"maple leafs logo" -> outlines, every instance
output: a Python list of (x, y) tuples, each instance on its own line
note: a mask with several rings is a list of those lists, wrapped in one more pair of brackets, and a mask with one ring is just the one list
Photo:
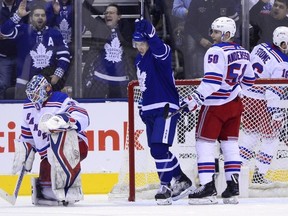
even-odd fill
[(72, 36), (72, 30), (73, 29), (69, 28), (69, 24), (67, 20), (65, 19), (63, 19), (59, 25), (59, 29), (64, 39), (67, 43), (69, 43), (73, 40), (71, 38)]
[(147, 89), (145, 84), (146, 82), (147, 73), (146, 72), (142, 72), (142, 74), (138, 66), (137, 67), (137, 75), (140, 88), (140, 91), (143, 92)]
[(41, 43), (37, 46), (36, 52), (33, 50), (30, 51), (30, 55), (33, 61), (33, 66), (36, 68), (40, 68), (42, 69), (50, 65), (50, 60), (53, 54), (51, 50), (49, 51), (47, 51), (45, 46)]
[(114, 63), (121, 62), (122, 60), (123, 49), (122, 48), (118, 37), (116, 37), (111, 41), (111, 45), (107, 43), (106, 43), (104, 47), (106, 55), (105, 58), (108, 61), (112, 61)]

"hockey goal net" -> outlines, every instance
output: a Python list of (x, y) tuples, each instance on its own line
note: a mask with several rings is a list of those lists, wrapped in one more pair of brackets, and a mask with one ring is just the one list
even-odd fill
[[(129, 94), (128, 105), (129, 114), (127, 139), (126, 140), (122, 163), (119, 173), (118, 182), (113, 188), (109, 196), (111, 198), (128, 198), (129, 201), (135, 201), (135, 199), (153, 199), (156, 192), (159, 187), (159, 181), (154, 162), (150, 154), (147, 142), (145, 127), (139, 116), (137, 105), (141, 98), (141, 93), (137, 82), (135, 81), (129, 84), (128, 90)], [(282, 126), (278, 130), (277, 148), (274, 155), (271, 166), (265, 176), (269, 180), (269, 184), (263, 184), (257, 181), (252, 184), (252, 178), (255, 167), (255, 158), (261, 142), (261, 137), (258, 137), (255, 146), (252, 159), (242, 167), (240, 178), (240, 196), (244, 197), (267, 196), (288, 196), (288, 127), (287, 129), (288, 121), (287, 113), (288, 107), (288, 80), (257, 80), (255, 85), (257, 89), (261, 88), (262, 90), (269, 87), (279, 87), (284, 91), (284, 96), (281, 105), (285, 111), (285, 115)], [(197, 156), (195, 146), (195, 127), (197, 122), (199, 109), (192, 113), (186, 113), (182, 112), (177, 125), (177, 130), (171, 150), (178, 158), (183, 170), (192, 180), (194, 185), (198, 185), (197, 164)], [(185, 98), (195, 90), (200, 83), (200, 80), (176, 80), (176, 84), (181, 100)], [(219, 173), (216, 182), (217, 191), (219, 195), (225, 189), (226, 185), (223, 164), (223, 158), (220, 151), (217, 147), (215, 150), (215, 158), (219, 158)], [(261, 112), (261, 108), (257, 109), (258, 105), (250, 102), (250, 98), (244, 97), (242, 101), (244, 105), (244, 114), (249, 121), (254, 121), (253, 117), (249, 116), (249, 112), (245, 112), (253, 107), (254, 111)], [(240, 128), (239, 143), (243, 134), (252, 133), (251, 131), (243, 130), (243, 121)], [(259, 122), (265, 128), (265, 120), (263, 117), (263, 121)]]

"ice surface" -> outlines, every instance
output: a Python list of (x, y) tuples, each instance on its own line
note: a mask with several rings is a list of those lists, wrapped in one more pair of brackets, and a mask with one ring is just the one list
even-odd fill
[(173, 203), (171, 206), (159, 206), (152, 200), (139, 200), (135, 202), (121, 201), (112, 201), (108, 199), (108, 196), (104, 195), (85, 195), (84, 200), (72, 206), (65, 207), (63, 206), (52, 207), (42, 206), (33, 206), (31, 203), (31, 196), (19, 196), (14, 207), (12, 206), (4, 200), (0, 199), (0, 216), (47, 216), (55, 215), (64, 216), (85, 216), (89, 215), (102, 216), (116, 216), (120, 215), (131, 216), (144, 216), (148, 215), (155, 216), (186, 216), (190, 215), (195, 216), (232, 216), (284, 216), (288, 215), (288, 198), (246, 198), (239, 199), (240, 203), (237, 205), (226, 205), (222, 204), (222, 200), (218, 198), (219, 204), (215, 205), (197, 206), (192, 206), (188, 204), (188, 199), (183, 199)]

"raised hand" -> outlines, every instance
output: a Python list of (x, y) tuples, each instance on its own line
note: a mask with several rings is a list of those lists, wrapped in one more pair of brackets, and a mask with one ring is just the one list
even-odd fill
[(135, 22), (135, 31), (142, 33), (146, 36), (146, 37), (151, 38), (155, 35), (156, 32), (154, 27), (150, 22), (145, 19), (140, 19), (142, 20), (137, 19)]
[(30, 12), (31, 11), (26, 11), (27, 1), (28, 0), (22, 0), (19, 5), (18, 9), (16, 13), (18, 14), (18, 16), (22, 18), (23, 17), (27, 16)]

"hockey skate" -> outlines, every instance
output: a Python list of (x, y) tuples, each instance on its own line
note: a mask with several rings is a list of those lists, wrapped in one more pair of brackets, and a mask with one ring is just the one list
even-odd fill
[(191, 180), (184, 174), (183, 173), (179, 180), (176, 180), (172, 187), (172, 200), (175, 201), (176, 201), (186, 196), (190, 191), (191, 190), (195, 189), (195, 188), (192, 184)]
[(231, 181), (227, 181), (227, 186), (225, 190), (224, 191), (221, 196), (223, 199), (223, 203), (226, 204), (237, 204), (239, 203), (238, 199), (239, 193), (239, 174), (232, 174), (231, 179)]
[[(68, 206), (69, 204), (73, 204), (73, 203), (65, 201), (60, 201), (56, 199), (48, 199), (44, 197), (41, 191), (40, 184), (39, 186), (38, 178), (31, 178), (32, 192), (32, 204), (36, 205), (53, 206)], [(75, 202), (77, 202), (76, 200)]]
[(155, 196), (155, 199), (158, 205), (171, 205), (172, 203), (171, 192), (170, 185), (161, 185)]
[(217, 195), (217, 190), (216, 190), (214, 177), (213, 175), (213, 180), (210, 182), (206, 184), (201, 186), (195, 190), (190, 193), (188, 197), (189, 197), (189, 202), (187, 202), (191, 205), (202, 205), (217, 204), (218, 202), (216, 197)]
[(55, 206), (57, 206), (61, 204), (56, 200), (49, 199), (45, 199), (42, 193), (41, 194), (41, 189), (38, 180), (38, 178), (31, 178), (32, 192), (32, 204), (37, 205)]

